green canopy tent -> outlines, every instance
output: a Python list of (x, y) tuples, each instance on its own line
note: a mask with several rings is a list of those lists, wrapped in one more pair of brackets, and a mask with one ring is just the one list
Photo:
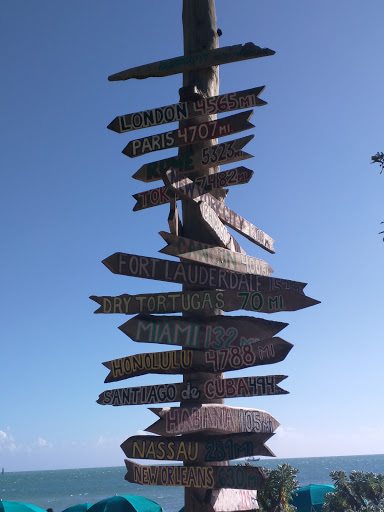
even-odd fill
[(45, 512), (45, 510), (41, 508), (34, 505), (20, 502), (9, 501), (5, 500), (0, 500), (0, 512)]
[(87, 512), (87, 510), (93, 505), (90, 503), (80, 503), (82, 504), (77, 504), (69, 507), (63, 510), (62, 512)]
[(296, 489), (292, 494), (291, 503), (297, 508), (297, 512), (322, 512), (322, 506), (325, 501), (325, 495), (330, 492), (333, 492), (335, 489), (333, 485), (327, 485), (312, 484)]
[(88, 510), (88, 512), (164, 512), (161, 506), (155, 502), (147, 498), (136, 495), (118, 495), (116, 496), (110, 497), (100, 501), (93, 505)]

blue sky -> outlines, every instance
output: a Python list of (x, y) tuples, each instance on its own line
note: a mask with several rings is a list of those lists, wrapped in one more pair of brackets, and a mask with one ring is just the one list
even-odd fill
[[(0, 465), (10, 471), (122, 465), (124, 456), (119, 444), (156, 421), (147, 406), (103, 407), (95, 403), (100, 392), (110, 387), (179, 381), (177, 376), (151, 375), (112, 385), (103, 384), (108, 371), (100, 363), (119, 357), (165, 348), (134, 343), (116, 328), (129, 318), (121, 315), (93, 315), (96, 306), (88, 295), (116, 295), (179, 290), (179, 285), (112, 275), (100, 261), (117, 251), (154, 256), (165, 245), (157, 233), (167, 229), (167, 205), (135, 213), (133, 194), (152, 187), (130, 177), (144, 163), (176, 154), (174, 149), (130, 160), (120, 152), (131, 139), (176, 128), (175, 124), (119, 135), (105, 128), (115, 116), (177, 102), (181, 76), (112, 83), (106, 77), (127, 68), (182, 55), (181, 2), (83, 0), (62, 2), (43, 0), (5, 0), (2, 4), (0, 35), (2, 51), (1, 196), (2, 239), (1, 360)], [(216, 5), (221, 47), (250, 41), (277, 51), (275, 56), (220, 67), (221, 93), (267, 85), (261, 97), (269, 104), (254, 111), (255, 137), (245, 149), (255, 156), (244, 164), (256, 173), (249, 184), (231, 188), (225, 204), (275, 238), (276, 255), (270, 255), (237, 234), (236, 238), (250, 255), (267, 260), (277, 276), (309, 283), (305, 292), (322, 303), (309, 309), (272, 315), (268, 318), (290, 323), (280, 335), (295, 346), (283, 363), (239, 372), (235, 375), (288, 374), (284, 387), (290, 395), (228, 400), (229, 405), (262, 408), (278, 419), (282, 425), (268, 444), (278, 457), (316, 456), (384, 453), (384, 410), (382, 406), (383, 316), (383, 242), (378, 232), (384, 219), (383, 195), (384, 181), (377, 166), (370, 166), (370, 156), (383, 150), (383, 0), (294, 1), (217, 0)]]

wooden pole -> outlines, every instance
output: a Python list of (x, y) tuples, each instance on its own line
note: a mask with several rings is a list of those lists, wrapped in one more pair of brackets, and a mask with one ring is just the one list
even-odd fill
[[(182, 15), (184, 44), (184, 56), (198, 52), (218, 48), (218, 40), (215, 5), (214, 0), (183, 0), (183, 11)], [(201, 70), (183, 73), (183, 86), (180, 90), (180, 101), (192, 101), (200, 97), (215, 96), (219, 94), (219, 67), (217, 66)], [(196, 216), (196, 212), (187, 201), (182, 201), (183, 236), (198, 241), (209, 243), (215, 243), (204, 227), (202, 220)], [(212, 506), (210, 505), (211, 491), (202, 489), (185, 488), (185, 512), (212, 512)], [(180, 129), (192, 124), (210, 121), (216, 119), (216, 115), (203, 116), (187, 121), (180, 122)], [(193, 379), (203, 382), (210, 378), (223, 378), (223, 374), (195, 373)], [(217, 139), (193, 145), (194, 150), (216, 144)], [(211, 173), (220, 171), (218, 167), (209, 169), (209, 171), (198, 171), (193, 175), (189, 175), (192, 179), (198, 175)], [(212, 310), (205, 313), (205, 315), (220, 315), (223, 311), (217, 310)], [(178, 151), (180, 156), (189, 151), (191, 147), (185, 146)], [(225, 192), (220, 190), (216, 198), (224, 200)], [(223, 403), (225, 400), (210, 400), (211, 403)], [(191, 287), (183, 286), (184, 291), (191, 290)], [(227, 465), (227, 462), (218, 462), (217, 465)], [(204, 317), (204, 311), (197, 314)], [(186, 376), (183, 380), (187, 380), (191, 377)]]

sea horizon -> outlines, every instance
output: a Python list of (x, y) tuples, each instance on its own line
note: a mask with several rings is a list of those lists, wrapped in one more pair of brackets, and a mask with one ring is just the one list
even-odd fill
[[(160, 504), (166, 512), (179, 512), (183, 505), (184, 495), (184, 487), (148, 486), (142, 486), (125, 481), (126, 468), (122, 466), (111, 466), (109, 467), (72, 468), (4, 472), (0, 477), (0, 499), (23, 502), (38, 506), (45, 510), (50, 507), (56, 512), (61, 512), (68, 507), (85, 502), (93, 504), (110, 496), (131, 494), (144, 496)], [(299, 470), (296, 477), (300, 486), (311, 484), (332, 484), (330, 473), (334, 470), (343, 470), (348, 474), (354, 470), (384, 474), (384, 454), (319, 457), (279, 458), (266, 457), (251, 461), (251, 463), (269, 469), (274, 469), (280, 464), (286, 463)], [(242, 463), (245, 459), (230, 462), (233, 464)], [(148, 462), (139, 461), (144, 465)]]

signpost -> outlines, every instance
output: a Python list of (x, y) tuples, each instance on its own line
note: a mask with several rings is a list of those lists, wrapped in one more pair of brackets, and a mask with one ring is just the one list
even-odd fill
[(137, 376), (148, 374), (183, 374), (187, 375), (196, 371), (210, 373), (219, 371), (224, 372), (279, 362), (285, 359), (293, 345), (278, 337), (268, 339), (238, 347), (225, 348), (209, 350), (176, 350), (170, 351), (138, 354), (104, 362), (103, 365), (111, 371), (104, 382), (113, 382)]
[(177, 383), (143, 386), (106, 390), (100, 394), (97, 403), (101, 405), (109, 405), (116, 406), (146, 404), (196, 401), (228, 398), (262, 396), (287, 394), (290, 393), (277, 385), (288, 376), (280, 375), (268, 375), (266, 376), (247, 377), (224, 379), (211, 379), (207, 380), (203, 383), (193, 380), (181, 383)]
[[(198, 177), (195, 180), (202, 188), (206, 192), (219, 188), (248, 183), (254, 173), (250, 170), (244, 167), (238, 167), (210, 175)], [(174, 192), (169, 193), (169, 188), (166, 186), (161, 187), (149, 190), (133, 195), (137, 202), (132, 211), (136, 211), (160, 205), (169, 203), (171, 198), (175, 196)]]
[(211, 463), (209, 462), (228, 460), (259, 455), (266, 456), (274, 456), (273, 452), (264, 444), (269, 439), (275, 434), (271, 433), (249, 433), (245, 434), (216, 435), (207, 440), (207, 437), (201, 438), (194, 436), (175, 436), (171, 437), (144, 435), (133, 436), (124, 441), (121, 445), (122, 450), (128, 458), (141, 459), (149, 459), (169, 461), (202, 462)]
[(230, 271), (213, 266), (187, 263), (123, 253), (116, 253), (103, 260), (103, 264), (112, 272), (116, 274), (168, 282), (175, 282), (201, 287), (238, 291), (259, 292), (289, 290), (295, 290), (302, 294), (306, 283), (299, 282), (273, 277)]
[(151, 408), (149, 409), (161, 418), (145, 430), (158, 435), (171, 436), (181, 434), (194, 434), (206, 431), (211, 431), (219, 434), (256, 433), (273, 433), (280, 424), (275, 418), (265, 411), (257, 409), (233, 407), (217, 404), (205, 404), (198, 407), (183, 407)]
[(144, 466), (134, 463), (126, 458), (125, 460), (127, 471), (125, 478), (129, 482), (142, 485), (153, 485), (180, 486), (196, 488), (213, 489), (218, 488), (249, 489), (255, 490), (263, 488), (267, 477), (261, 467), (255, 466), (181, 466), (177, 465), (169, 466)]
[[(107, 390), (99, 395), (98, 404), (115, 406), (180, 402), (180, 407), (151, 408), (159, 419), (145, 430), (156, 435), (130, 437), (120, 445), (128, 458), (170, 462), (182, 461), (185, 465), (145, 466), (126, 460), (126, 480), (137, 484), (177, 486), (185, 486), (185, 512), (249, 512), (258, 508), (256, 491), (264, 486), (266, 476), (261, 468), (250, 466), (230, 466), (227, 461), (257, 455), (275, 456), (265, 444), (280, 423), (264, 410), (224, 405), (224, 398), (282, 395), (289, 392), (279, 386), (285, 375), (248, 376), (224, 378), (224, 372), (281, 362), (294, 346), (276, 335), (288, 324), (247, 316), (222, 316), (225, 311), (246, 310), (256, 314), (298, 310), (320, 302), (304, 295), (305, 283), (271, 277), (272, 269), (266, 261), (247, 255), (228, 230), (228, 226), (270, 253), (275, 253), (272, 238), (226, 206), (224, 202), (229, 186), (248, 183), (254, 172), (242, 166), (220, 172), (219, 166), (251, 158), (243, 149), (253, 135), (217, 144), (217, 138), (252, 128), (250, 110), (218, 119), (217, 114), (267, 104), (259, 98), (264, 86), (219, 95), (219, 65), (271, 55), (276, 52), (249, 43), (219, 48), (214, 0), (183, 0), (183, 25), (184, 55), (129, 69), (110, 76), (111, 81), (183, 74), (183, 85), (178, 103), (116, 117), (107, 127), (119, 134), (179, 121), (178, 129), (131, 140), (122, 152), (132, 158), (165, 149), (178, 148), (178, 155), (142, 165), (132, 177), (146, 183), (163, 179), (166, 185), (135, 194), (135, 211), (170, 203), (168, 222), (170, 233), (160, 232), (167, 244), (160, 252), (181, 258), (179, 262), (118, 252), (103, 260), (104, 266), (116, 274), (183, 284), (183, 291), (113, 296), (90, 296), (99, 306), (95, 313), (139, 315), (120, 325), (120, 330), (136, 342), (180, 346), (181, 350), (142, 353), (103, 362), (109, 373), (104, 381), (109, 383), (147, 374), (174, 374), (182, 376), (183, 382), (146, 385)], [(176, 203), (181, 198), (182, 224)], [(168, 315), (181, 312), (183, 316)]]
[[(232, 163), (246, 159), (252, 158), (252, 156), (242, 151), (242, 149), (248, 142), (254, 138), (253, 134), (248, 136), (221, 143), (200, 148), (194, 148), (178, 156), (156, 161), (148, 164), (144, 164), (132, 177), (143, 182), (153, 182), (162, 179), (161, 174), (171, 167), (177, 169), (184, 174), (188, 174), (193, 172), (206, 170), (215, 165), (222, 165)], [(207, 175), (207, 180), (208, 178), (213, 175)]]
[(243, 253), (242, 254), (220, 247), (202, 243), (162, 231), (158, 233), (169, 244), (158, 252), (172, 256), (176, 256), (181, 259), (200, 263), (204, 263), (233, 271), (252, 274), (269, 276), (273, 271), (269, 264), (263, 260), (255, 258)]
[(118, 133), (123, 133), (140, 129), (184, 120), (200, 116), (222, 113), (247, 108), (257, 107), (268, 103), (258, 98), (266, 86), (262, 86), (246, 90), (219, 95), (214, 97), (200, 98), (193, 102), (184, 102), (157, 108), (116, 117), (108, 126), (109, 129)]
[(203, 141), (214, 139), (243, 131), (255, 127), (249, 121), (253, 114), (253, 110), (250, 110), (216, 120), (201, 123), (184, 128), (166, 132), (159, 134), (133, 140), (126, 146), (122, 152), (129, 157), (134, 158), (151, 152), (178, 147)]
[(127, 80), (132, 78), (141, 79), (151, 77), (162, 77), (180, 73), (202, 69), (229, 63), (267, 56), (275, 55), (274, 51), (267, 48), (261, 48), (253, 43), (249, 42), (242, 45), (241, 44), (199, 52), (191, 55), (186, 55), (132, 68), (126, 70), (112, 75), (107, 78), (111, 81)]
[(287, 323), (273, 321), (247, 316), (208, 316), (204, 317), (170, 316), (139, 315), (132, 318), (118, 328), (134, 341), (139, 342), (182, 346), (188, 349), (227, 349), (235, 347), (241, 347), (273, 337), (288, 325)]
[(213, 290), (202, 290), (204, 291), (176, 292), (132, 295), (126, 294), (117, 297), (111, 296), (91, 296), (90, 298), (101, 306), (94, 313), (117, 313), (134, 315), (141, 314), (186, 313), (193, 313), (215, 309), (220, 309), (227, 312), (241, 309), (254, 312), (265, 313), (271, 313), (283, 311), (294, 311), (315, 305), (321, 302), (293, 290), (284, 290), (269, 292), (244, 292)]

